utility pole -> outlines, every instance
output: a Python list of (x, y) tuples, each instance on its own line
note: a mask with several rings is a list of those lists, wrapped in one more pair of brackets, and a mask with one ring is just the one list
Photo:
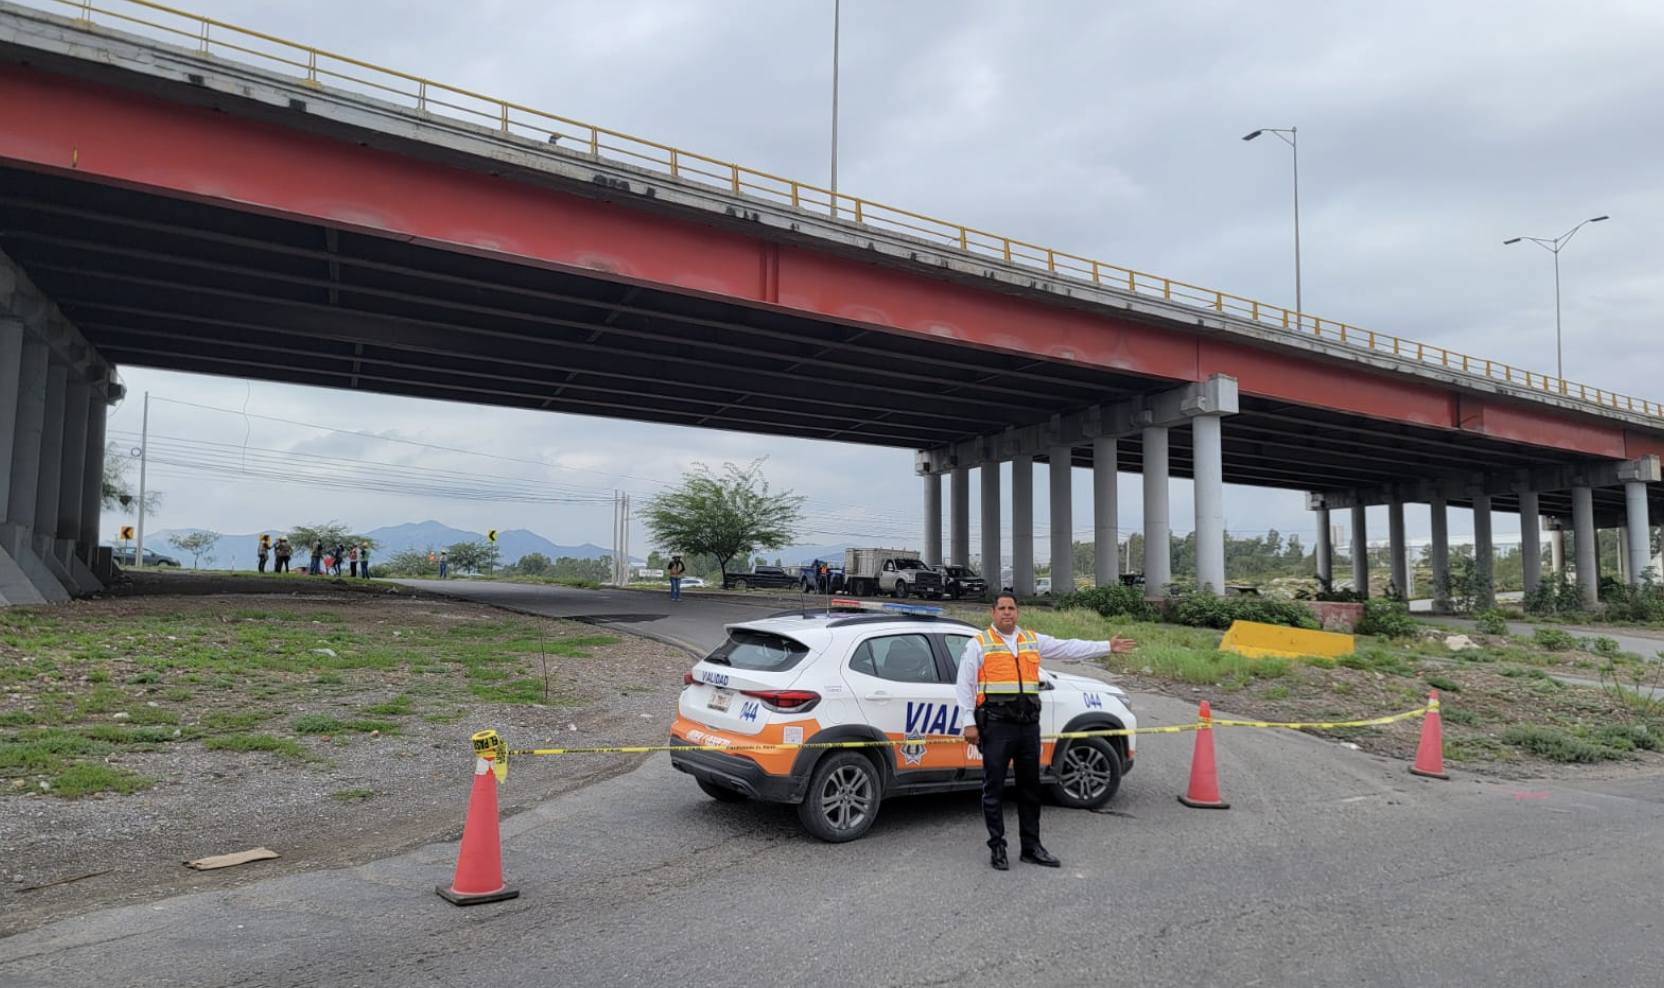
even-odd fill
[(145, 511), (148, 440), (148, 418), (149, 396), (148, 390), (145, 394), (142, 419), (140, 458), (141, 462), (139, 492), (137, 538), (134, 560), (134, 565), (142, 567), (144, 558), (146, 509)]

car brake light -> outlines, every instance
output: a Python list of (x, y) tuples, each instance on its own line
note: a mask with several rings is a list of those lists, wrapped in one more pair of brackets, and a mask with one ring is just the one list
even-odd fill
[(778, 712), (790, 712), (797, 713), (806, 712), (816, 706), (822, 697), (816, 692), (804, 690), (741, 690), (742, 695), (758, 699), (770, 710)]
[(695, 685), (697, 681), (692, 675), (691, 669), (684, 673), (684, 686), (690, 686)]

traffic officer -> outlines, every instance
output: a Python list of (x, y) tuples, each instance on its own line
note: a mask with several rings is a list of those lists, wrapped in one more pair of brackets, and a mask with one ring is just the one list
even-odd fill
[(993, 868), (1008, 870), (1002, 797), (1009, 765), (1015, 763), (1021, 860), (1046, 867), (1060, 867), (1060, 860), (1040, 844), (1040, 708), (1039, 676), (1041, 660), (1082, 660), (1107, 653), (1122, 654), (1136, 649), (1137, 642), (1115, 636), (1108, 640), (1060, 639), (1019, 628), (1017, 600), (1011, 592), (1000, 592), (993, 601), (991, 625), (965, 644), (955, 691), (966, 743), (979, 746), (983, 757), (982, 799)]

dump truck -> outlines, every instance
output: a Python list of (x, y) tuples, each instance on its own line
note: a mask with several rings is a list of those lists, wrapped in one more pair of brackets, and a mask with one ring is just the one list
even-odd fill
[(918, 596), (940, 598), (945, 591), (941, 574), (926, 564), (916, 551), (905, 549), (875, 548), (853, 548), (845, 550), (844, 583), (846, 591), (856, 596), (887, 594), (897, 597)]

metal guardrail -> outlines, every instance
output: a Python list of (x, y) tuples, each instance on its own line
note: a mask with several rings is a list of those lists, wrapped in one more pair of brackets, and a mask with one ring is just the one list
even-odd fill
[(356, 93), (553, 146), (627, 164), (873, 228), (909, 235), (944, 247), (1081, 280), (1104, 287), (1229, 314), (1295, 334), (1477, 376), (1603, 407), (1664, 419), (1664, 405), (1430, 345), (1006, 237), (787, 178), (473, 92), (143, 0), (21, 0), (28, 4), (72, 9), (77, 20), (91, 28), (96, 14), (119, 28), (146, 28), (172, 43), (182, 43), (206, 55), (226, 53), (298, 78), (306, 85)]

